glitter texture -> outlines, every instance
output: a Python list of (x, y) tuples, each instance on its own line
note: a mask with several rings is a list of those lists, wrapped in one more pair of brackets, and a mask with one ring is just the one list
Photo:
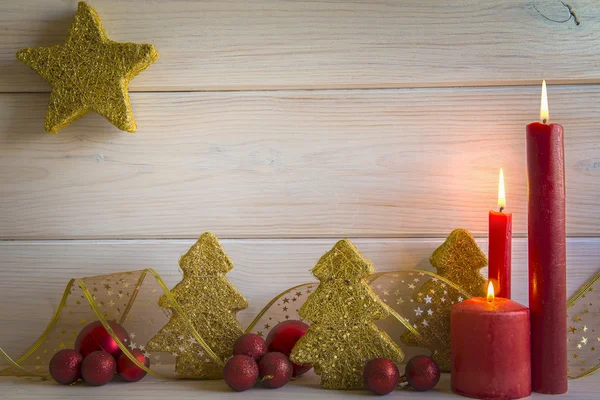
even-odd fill
[(223, 362), (232, 355), (232, 349), (235, 342), (244, 332), (237, 320), (236, 313), (248, 307), (247, 301), (227, 279), (224, 274), (232, 270), (233, 264), (215, 236), (211, 233), (204, 233), (180, 260), (180, 266), (183, 272), (183, 279), (171, 291), (172, 296), (178, 303), (185, 316), (180, 315), (173, 309), (168, 296), (161, 296), (158, 303), (161, 307), (170, 309), (172, 313), (171, 320), (147, 343), (146, 348), (153, 352), (171, 352), (176, 358), (176, 372), (180, 378), (207, 379), (222, 379), (222, 365), (206, 356), (201, 346), (192, 339), (186, 340), (188, 329), (186, 322), (189, 321), (210, 348)]
[(112, 355), (103, 351), (97, 351), (88, 355), (83, 361), (81, 365), (81, 374), (83, 379), (87, 385), (96, 386), (101, 386), (111, 381), (116, 373), (116, 362)]
[(57, 352), (52, 358), (49, 365), (49, 373), (56, 382), (65, 385), (69, 385), (80, 379), (81, 375), (81, 366), (83, 359), (82, 355), (74, 350), (70, 349), (64, 349)]
[[(432, 279), (427, 281), (413, 294), (413, 301), (423, 307), (423, 313), (417, 312), (417, 318), (415, 324), (420, 334), (425, 338), (432, 348), (432, 356), (442, 371), (450, 371), (450, 314), (452, 306), (455, 299), (459, 302), (467, 299), (462, 297), (452, 298), (460, 295), (449, 289), (446, 283), (437, 279)], [(436, 268), (439, 275), (454, 283), (472, 296), (485, 296), (487, 280), (478, 272), (487, 265), (487, 258), (478, 246), (473, 237), (466, 229), (455, 229), (448, 237), (445, 242), (436, 249), (430, 259), (431, 264)], [(424, 344), (410, 331), (406, 331), (401, 337), (402, 342), (411, 346), (418, 346)], [(440, 300), (440, 295), (446, 296), (444, 301)], [(424, 312), (426, 310), (432, 310), (431, 314)]]
[(155, 47), (149, 44), (119, 43), (108, 39), (98, 15), (93, 8), (84, 2), (80, 2), (69, 32), (66, 43), (54, 46), (22, 49), (17, 52), (17, 58), (28, 65), (51, 85), (52, 89), (45, 121), (45, 130), (51, 133), (56, 133), (89, 111), (93, 111), (103, 116), (119, 129), (130, 132), (135, 132), (137, 127), (132, 113), (128, 91), (128, 86), (131, 79), (148, 67), (159, 58)]
[(313, 365), (316, 374), (321, 376), (321, 386), (328, 389), (362, 389), (364, 384), (362, 373), (366, 363), (373, 358), (388, 358), (395, 362), (401, 362), (403, 358), (402, 351), (387, 334), (375, 326), (374, 321), (386, 318), (389, 314), (389, 310), (371, 289), (365, 278), (374, 272), (374, 267), (355, 247), (350, 240), (346, 239), (340, 241), (318, 261), (312, 272), (321, 282), (299, 310), (300, 317), (313, 323), (305, 335), (298, 341), (289, 358), (295, 363)]

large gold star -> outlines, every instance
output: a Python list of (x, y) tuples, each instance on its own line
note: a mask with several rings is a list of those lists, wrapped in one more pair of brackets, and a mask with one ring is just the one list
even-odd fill
[(159, 57), (155, 47), (149, 44), (119, 43), (108, 39), (98, 15), (93, 8), (84, 2), (80, 1), (65, 44), (46, 47), (23, 49), (17, 52), (17, 58), (27, 64), (50, 84), (52, 89), (45, 121), (45, 130), (51, 133), (56, 133), (78, 118), (93, 110), (103, 116), (120, 129), (134, 133), (137, 127), (132, 112), (128, 92), (128, 86), (131, 79), (152, 64)]

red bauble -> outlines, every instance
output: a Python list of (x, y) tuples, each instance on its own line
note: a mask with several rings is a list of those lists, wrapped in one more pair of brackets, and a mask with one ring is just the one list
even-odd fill
[(305, 365), (297, 364), (292, 362), (293, 372), (293, 377), (298, 377), (304, 374), (309, 371), (312, 367), (311, 365)]
[[(85, 326), (79, 334), (76, 339), (74, 348), (85, 358), (89, 354), (96, 351), (105, 351), (109, 353), (117, 360), (122, 352), (115, 341), (109, 334), (100, 321), (96, 321)], [(108, 323), (121, 342), (125, 345), (130, 345), (130, 337), (124, 328), (120, 325), (113, 321), (109, 321)]]
[(267, 346), (263, 338), (255, 334), (248, 333), (241, 336), (235, 343), (233, 347), (233, 355), (246, 355), (253, 358), (258, 362), (267, 352)]
[(254, 359), (248, 356), (242, 355), (235, 355), (228, 360), (225, 365), (223, 371), (224, 380), (231, 388), (237, 391), (244, 391), (251, 388), (256, 384), (258, 377), (258, 366)]
[(280, 352), (269, 352), (261, 358), (258, 364), (259, 372), (259, 379), (261, 379), (262, 385), (266, 388), (278, 388), (283, 386), (289, 382), (293, 374), (293, 367), (287, 355)]
[(86, 357), (84, 359), (81, 366), (81, 375), (86, 383), (93, 386), (101, 386), (111, 381), (116, 371), (116, 363), (113, 357), (110, 353), (102, 351), (97, 351), (90, 354)]
[(371, 359), (365, 366), (364, 371), (364, 379), (365, 385), (369, 390), (375, 394), (382, 395), (388, 394), (397, 388), (400, 378), (399, 371), (395, 363), (388, 359), (384, 358)]
[(49, 366), (49, 372), (53, 379), (60, 384), (67, 385), (74, 383), (81, 377), (81, 364), (83, 360), (81, 354), (71, 349), (64, 349), (55, 354), (50, 361)]
[(417, 391), (426, 391), (431, 389), (436, 386), (440, 378), (440, 369), (434, 360), (428, 356), (421, 355), (411, 358), (407, 363), (405, 371), (405, 376), (408, 383), (411, 387)]
[[(299, 339), (304, 336), (309, 327), (309, 325), (301, 321), (295, 320), (288, 320), (278, 324), (272, 328), (267, 337), (266, 342), (269, 352), (280, 352), (289, 357), (290, 354), (294, 346)], [(301, 365), (292, 363), (293, 369), (293, 376), (296, 377), (300, 376), (310, 370), (313, 367), (309, 365)]]
[[(147, 373), (147, 372), (140, 368), (132, 361), (129, 358), (125, 353), (122, 353), (119, 358), (117, 362), (117, 372), (120, 377), (125, 381), (130, 382), (136, 382), (142, 379)], [(150, 366), (150, 361), (144, 354), (140, 349), (134, 349), (130, 351), (134, 357), (141, 363), (148, 367)]]

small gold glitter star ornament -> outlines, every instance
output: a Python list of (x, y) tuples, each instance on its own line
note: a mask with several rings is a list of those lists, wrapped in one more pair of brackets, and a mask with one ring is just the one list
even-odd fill
[(244, 332), (237, 319), (236, 313), (248, 307), (247, 301), (224, 275), (233, 269), (233, 263), (226, 254), (215, 235), (206, 231), (180, 260), (180, 266), (183, 272), (183, 279), (170, 292), (185, 315), (178, 314), (165, 294), (159, 300), (160, 306), (171, 310), (171, 317), (168, 323), (151, 338), (145, 348), (152, 352), (168, 352), (175, 356), (175, 368), (179, 378), (196, 379), (222, 379), (222, 366), (212, 360), (190, 334), (188, 326), (190, 322), (204, 341), (219, 358), (224, 361), (232, 355), (233, 344)]
[(45, 122), (45, 130), (51, 133), (56, 133), (89, 111), (93, 111), (103, 116), (119, 129), (130, 132), (135, 132), (137, 128), (131, 108), (128, 90), (130, 80), (148, 67), (158, 59), (158, 53), (155, 47), (149, 44), (119, 43), (108, 39), (97, 13), (91, 6), (84, 2), (80, 2), (69, 32), (67, 40), (64, 44), (45, 47), (20, 49), (17, 53), (17, 58), (28, 65), (52, 86)]
[(300, 308), (299, 315), (312, 323), (307, 332), (296, 344), (290, 356), (291, 360), (298, 364), (312, 364), (316, 374), (321, 377), (321, 387), (329, 389), (361, 389), (364, 385), (363, 370), (366, 363), (375, 358), (388, 358), (397, 363), (403, 361), (403, 352), (386, 333), (378, 328), (373, 321), (384, 319), (390, 314), (389, 310), (371, 288), (365, 279), (374, 272), (374, 266), (355, 247), (349, 239), (343, 239), (321, 258), (311, 272), (321, 283)]
[[(432, 356), (442, 371), (450, 371), (450, 313), (453, 304), (464, 300), (468, 297), (438, 279), (429, 279), (414, 293), (413, 300), (416, 306), (415, 315), (415, 328), (427, 341), (432, 347)], [(430, 259), (431, 264), (437, 269), (437, 274), (456, 284), (471, 296), (485, 296), (486, 280), (479, 271), (487, 265), (487, 259), (469, 232), (463, 229), (455, 229), (448, 237), (445, 242), (436, 249)], [(418, 346), (422, 345), (411, 331), (406, 330), (401, 336), (401, 341), (410, 346)]]

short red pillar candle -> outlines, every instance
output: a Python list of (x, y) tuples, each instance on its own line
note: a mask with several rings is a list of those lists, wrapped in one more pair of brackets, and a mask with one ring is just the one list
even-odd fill
[(529, 309), (509, 299), (492, 297), (490, 301), (481, 297), (475, 297), (454, 305), (451, 311), (451, 384), (453, 392), (463, 396), (481, 399), (498, 399), (506, 400), (523, 398), (531, 395), (531, 366)]
[(504, 178), (502, 169), (500, 169), (499, 181), (498, 200), (499, 212), (489, 211), (489, 230), (488, 253), (489, 266), (488, 269), (488, 279), (493, 282), (493, 285), (496, 290), (495, 296), (511, 299), (511, 279), (512, 235), (512, 214), (504, 213), (503, 211), (506, 205), (504, 183)]
[(532, 364), (532, 387), (535, 392), (550, 394), (562, 394), (568, 391), (567, 369), (566, 252), (565, 172), (564, 161), (563, 126), (556, 124), (548, 124), (548, 108), (545, 81), (542, 90), (541, 122), (535, 122), (526, 126), (528, 186), (528, 250), (529, 272), (529, 306), (531, 310)]

